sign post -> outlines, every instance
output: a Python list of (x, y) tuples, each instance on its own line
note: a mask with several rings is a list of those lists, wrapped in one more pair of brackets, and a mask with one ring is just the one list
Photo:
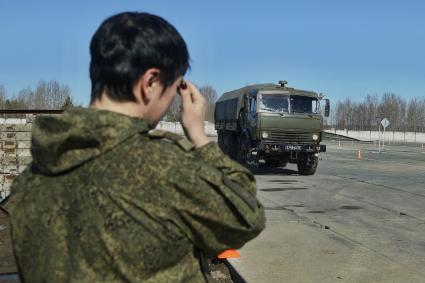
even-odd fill
[(378, 152), (381, 153), (381, 125), (380, 122), (378, 127), (379, 127), (378, 143)]
[(377, 116), (374, 118), (376, 119), (376, 123), (378, 126), (378, 153), (381, 153), (381, 124), (382, 118)]
[(391, 124), (389, 120), (387, 118), (383, 118), (385, 119), (382, 119), (380, 124), (382, 125), (384, 129), (383, 136), (383, 148), (385, 148), (385, 136), (386, 128)]

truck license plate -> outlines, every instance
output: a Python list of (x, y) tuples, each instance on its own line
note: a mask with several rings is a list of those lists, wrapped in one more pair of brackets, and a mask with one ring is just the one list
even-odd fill
[(285, 148), (285, 150), (292, 151), (301, 151), (301, 146), (299, 145), (286, 145)]

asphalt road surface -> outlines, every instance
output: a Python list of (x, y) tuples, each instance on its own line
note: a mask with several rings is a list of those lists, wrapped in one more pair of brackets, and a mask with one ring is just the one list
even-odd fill
[[(317, 173), (313, 176), (299, 176), (294, 165), (290, 165), (286, 168), (277, 168), (259, 171), (256, 175), (259, 197), (266, 209), (267, 219), (267, 227), (263, 233), (240, 250), (241, 259), (231, 260), (231, 264), (247, 282), (416, 282), (425, 282), (425, 154), (420, 145), (396, 145), (386, 146), (384, 153), (378, 154), (376, 146), (369, 144), (354, 144), (347, 142), (340, 144), (326, 141), (328, 152), (321, 155)], [(0, 274), (0, 282), (16, 282), (16, 271), (7, 234), (7, 222), (5, 216), (0, 213)], [(360, 147), (362, 160), (356, 160), (356, 151)]]
[[(378, 154), (376, 145), (345, 142), (340, 145), (336, 142), (325, 142), (328, 146), (328, 152), (321, 155), (317, 173), (313, 176), (299, 176), (294, 165), (286, 167), (259, 171), (256, 175), (259, 197), (266, 209), (267, 223), (265, 231), (258, 237), (240, 250), (241, 258), (230, 262), (247, 282), (425, 282), (425, 154), (420, 145), (397, 145), (385, 146), (385, 152)], [(361, 149), (362, 160), (356, 159), (356, 152)]]

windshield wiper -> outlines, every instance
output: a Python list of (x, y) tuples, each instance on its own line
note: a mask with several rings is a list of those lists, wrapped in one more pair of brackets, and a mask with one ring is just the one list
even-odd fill
[(261, 110), (269, 111), (273, 112), (277, 112), (276, 109), (268, 108), (261, 108)]

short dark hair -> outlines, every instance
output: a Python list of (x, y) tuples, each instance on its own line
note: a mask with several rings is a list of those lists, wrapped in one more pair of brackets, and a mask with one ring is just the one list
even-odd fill
[(165, 89), (179, 77), (184, 75), (189, 67), (189, 55), (185, 41), (174, 27), (161, 17), (146, 13), (126, 12), (112, 16), (104, 21), (93, 36), (90, 45), (91, 60), (90, 65), (90, 76), (92, 84), (91, 102), (101, 98), (101, 94), (105, 91), (111, 99), (119, 102), (134, 101), (133, 88), (138, 79), (150, 68), (158, 68), (160, 72), (159, 79)]

